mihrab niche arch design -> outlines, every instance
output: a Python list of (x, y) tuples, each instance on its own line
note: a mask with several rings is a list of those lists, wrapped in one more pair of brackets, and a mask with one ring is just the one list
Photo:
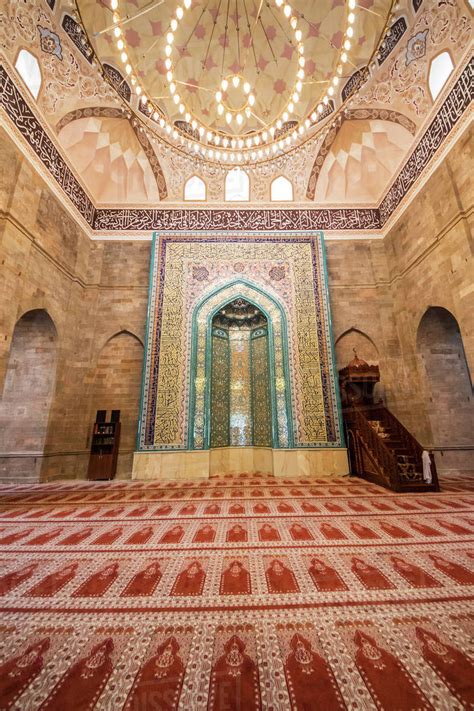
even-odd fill
[(250, 303), (264, 315), (268, 332), (268, 365), (271, 411), (272, 433), (270, 447), (275, 448), (286, 448), (294, 446), (292, 410), (291, 405), (291, 384), (288, 357), (288, 333), (286, 316), (282, 305), (273, 297), (256, 285), (246, 280), (240, 279), (220, 286), (204, 296), (194, 309), (192, 321), (192, 336), (190, 378), (190, 394), (188, 444), (189, 449), (208, 449), (211, 445), (211, 381), (212, 359), (212, 323), (215, 316), (228, 303), (237, 299), (243, 299)]

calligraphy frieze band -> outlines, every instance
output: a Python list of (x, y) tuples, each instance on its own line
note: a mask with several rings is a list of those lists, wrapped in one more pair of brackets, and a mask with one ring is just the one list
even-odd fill
[(474, 59), (471, 58), (405, 164), (377, 208), (278, 209), (245, 208), (233, 209), (114, 208), (96, 208), (44, 128), (4, 66), (0, 64), (0, 106), (94, 232), (131, 232), (191, 230), (265, 231), (270, 230), (376, 231), (382, 228), (440, 148), (468, 108), (474, 95)]

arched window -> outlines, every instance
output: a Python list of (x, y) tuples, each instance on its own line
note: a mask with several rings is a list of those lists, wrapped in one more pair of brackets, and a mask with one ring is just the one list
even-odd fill
[(433, 59), (430, 66), (428, 82), (430, 91), (433, 101), (437, 98), (454, 68), (453, 62), (450, 55), (446, 50)]
[(248, 201), (250, 193), (249, 177), (245, 171), (239, 168), (234, 168), (227, 173), (225, 181), (225, 201)]
[(38, 61), (35, 56), (23, 48), (19, 53), (15, 65), (16, 69), (25, 83), (27, 87), (35, 99), (38, 97), (42, 82), (42, 78)]
[(289, 180), (283, 176), (279, 176), (271, 182), (271, 201), (293, 201), (293, 186), (290, 180)]
[(193, 176), (186, 181), (184, 189), (184, 199), (187, 201), (201, 201), (206, 200), (206, 185), (204, 181), (197, 176)]

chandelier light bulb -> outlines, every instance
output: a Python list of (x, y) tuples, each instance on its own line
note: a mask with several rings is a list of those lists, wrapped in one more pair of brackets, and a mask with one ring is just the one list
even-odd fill
[(174, 18), (172, 18), (170, 25), (171, 26), (171, 30), (174, 32), (176, 31), (178, 24), (176, 19)]
[(235, 88), (237, 88), (238, 87), (240, 82), (240, 78), (238, 75), (234, 75), (232, 78), (232, 83)]
[(137, 85), (136, 90), (137, 95), (140, 95), (142, 93), (142, 89), (140, 85)]
[(294, 92), (293, 96), (292, 97), (295, 104), (298, 103), (299, 99), (299, 95), (298, 92)]
[(300, 68), (297, 73), (297, 75), (298, 79), (302, 80), (303, 79), (305, 74), (304, 73), (304, 69), (302, 68)]
[(348, 16), (348, 22), (349, 24), (353, 24), (355, 21), (355, 14), (352, 12), (350, 12)]
[(303, 135), (304, 131), (304, 126), (302, 125), (301, 124), (298, 128), (298, 132), (300, 136)]
[(287, 111), (286, 111), (282, 114), (282, 118), (284, 122), (288, 121), (289, 115)]
[(249, 94), (251, 88), (250, 83), (246, 81), (243, 85), (243, 89), (245, 94)]
[(341, 55), (341, 61), (342, 63), (346, 63), (348, 59), (347, 53), (345, 52), (344, 51)]
[(176, 17), (180, 20), (182, 19), (184, 12), (182, 7), (180, 6), (179, 5), (176, 9)]
[(300, 56), (298, 62), (300, 67), (303, 68), (305, 65), (305, 60), (303, 56)]
[(112, 10), (116, 10), (118, 7), (118, 0), (111, 0), (111, 4), (110, 2), (111, 8)]
[(169, 89), (172, 94), (174, 94), (176, 90), (176, 86), (172, 81), (169, 87)]
[(225, 116), (226, 123), (229, 124), (230, 124), (232, 120), (232, 116), (230, 112), (227, 112)]
[(353, 26), (352, 28), (351, 26), (347, 28), (347, 32), (346, 33), (349, 38), (353, 38), (352, 37), (354, 33)]
[(186, 112), (185, 117), (185, 121), (189, 123), (191, 119), (191, 116), (189, 112)]
[(171, 45), (172, 43), (173, 45), (174, 37), (174, 36), (172, 32), (168, 32), (166, 36), (167, 43)]
[(165, 67), (167, 70), (171, 70), (172, 63), (170, 58), (168, 56), (165, 60)]
[(251, 114), (251, 110), (249, 106), (248, 105), (245, 109), (245, 115), (248, 117), (246, 118), (250, 118)]
[(300, 42), (302, 38), (302, 34), (301, 30), (297, 29), (295, 32), (295, 37), (298, 42)]
[(195, 130), (197, 127), (197, 122), (194, 118), (191, 123), (192, 128)]
[(184, 5), (186, 9), (189, 9), (191, 6), (191, 0), (184, 0)]
[(180, 98), (179, 94), (174, 94), (173, 97), (173, 101), (177, 106), (180, 102)]
[(168, 43), (165, 47), (165, 53), (168, 58), (171, 54), (172, 52), (172, 48)]
[(219, 145), (221, 140), (220, 136), (217, 133), (214, 137), (214, 141), (215, 145)]
[(168, 82), (172, 82), (173, 78), (173, 73), (170, 71), (168, 71), (166, 75), (167, 80)]
[(295, 16), (292, 16), (290, 19), (290, 24), (293, 30), (295, 30), (297, 26), (297, 20)]
[(356, 6), (356, 0), (348, 0), (348, 5), (349, 9), (354, 10)]
[(121, 54), (121, 60), (124, 64), (125, 63), (128, 61), (128, 56), (126, 52), (124, 50)]
[(121, 28), (117, 26), (117, 27), (114, 28), (114, 34), (116, 38), (120, 37), (122, 33)]
[(239, 149), (242, 149), (244, 146), (244, 141), (243, 139), (239, 139), (237, 143)]
[(117, 47), (121, 52), (124, 48), (124, 44), (122, 39), (119, 39), (117, 42)]
[(331, 97), (334, 93), (334, 89), (333, 86), (330, 86), (328, 89), (328, 93)]
[(185, 110), (185, 108), (184, 104), (180, 103), (178, 108), (179, 112), (181, 115), (184, 114)]
[(224, 113), (224, 107), (220, 102), (217, 107), (217, 111), (220, 116)]
[(252, 145), (252, 140), (250, 137), (246, 139), (245, 143), (247, 148), (250, 148)]
[(276, 122), (276, 126), (278, 130), (280, 130), (282, 126), (282, 122), (281, 119), (278, 119)]
[(219, 104), (222, 100), (222, 93), (221, 91), (217, 91), (215, 95), (216, 100)]
[(323, 102), (326, 106), (328, 103), (328, 97), (326, 94), (323, 98)]
[(221, 87), (223, 91), (226, 91), (228, 87), (228, 81), (227, 79), (223, 79), (221, 83)]
[(350, 40), (346, 39), (344, 43), (344, 49), (348, 51), (349, 51), (351, 47), (351, 43)]
[(248, 102), (250, 106), (254, 106), (255, 102), (255, 96), (253, 94), (249, 94), (248, 98)]
[(277, 7), (281, 7), (282, 3), (283, 5), (283, 0), (275, 0), (275, 5), (276, 3)]
[(284, 8), (284, 13), (287, 18), (289, 18), (290, 17), (292, 13), (292, 9), (290, 5), (285, 5)]
[(132, 68), (130, 64), (126, 64), (125, 70), (127, 75), (130, 75), (132, 70)]

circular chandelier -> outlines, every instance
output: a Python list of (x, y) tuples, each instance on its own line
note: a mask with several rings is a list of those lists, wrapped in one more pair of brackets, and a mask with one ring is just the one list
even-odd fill
[[(268, 0), (266, 4), (292, 48), (288, 60), (291, 79), (278, 109), (271, 114), (272, 107), (265, 106), (252, 77), (246, 70), (246, 58), (252, 48), (257, 63), (253, 35), (247, 42), (245, 59), (230, 71), (224, 65), (230, 0), (227, 4), (221, 73), (218, 81), (211, 87), (197, 87), (211, 93), (204, 112), (197, 114), (186, 95), (191, 85), (178, 76), (177, 65), (182, 58), (183, 50), (176, 38), (186, 25), (187, 17), (193, 6), (199, 5), (199, 0), (182, 0), (174, 9), (165, 29), (154, 43), (164, 65), (165, 83), (165, 97), (173, 108), (171, 113), (164, 110), (150, 89), (133, 56), (133, 49), (128, 46), (125, 26), (130, 20), (126, 13), (125, 0), (107, 0), (113, 13), (112, 31), (117, 55), (140, 105), (140, 111), (163, 137), (199, 157), (234, 164), (265, 160), (288, 150), (299, 141), (305, 140), (309, 131), (327, 114), (335, 111), (331, 102), (350, 59), (358, 8), (355, 0), (346, 0), (344, 10), (344, 26), (337, 51), (337, 59), (330, 74), (321, 82), (309, 81), (304, 71), (307, 63), (301, 21), (308, 21), (304, 14), (294, 9), (284, 0)], [(303, 86), (319, 82), (325, 87), (315, 104), (302, 101)], [(262, 0), (259, 7), (255, 24), (261, 19)], [(171, 118), (173, 112), (178, 120)], [(210, 118), (206, 122), (204, 113)], [(250, 31), (248, 14), (247, 25)], [(237, 43), (239, 38), (237, 24)]]

